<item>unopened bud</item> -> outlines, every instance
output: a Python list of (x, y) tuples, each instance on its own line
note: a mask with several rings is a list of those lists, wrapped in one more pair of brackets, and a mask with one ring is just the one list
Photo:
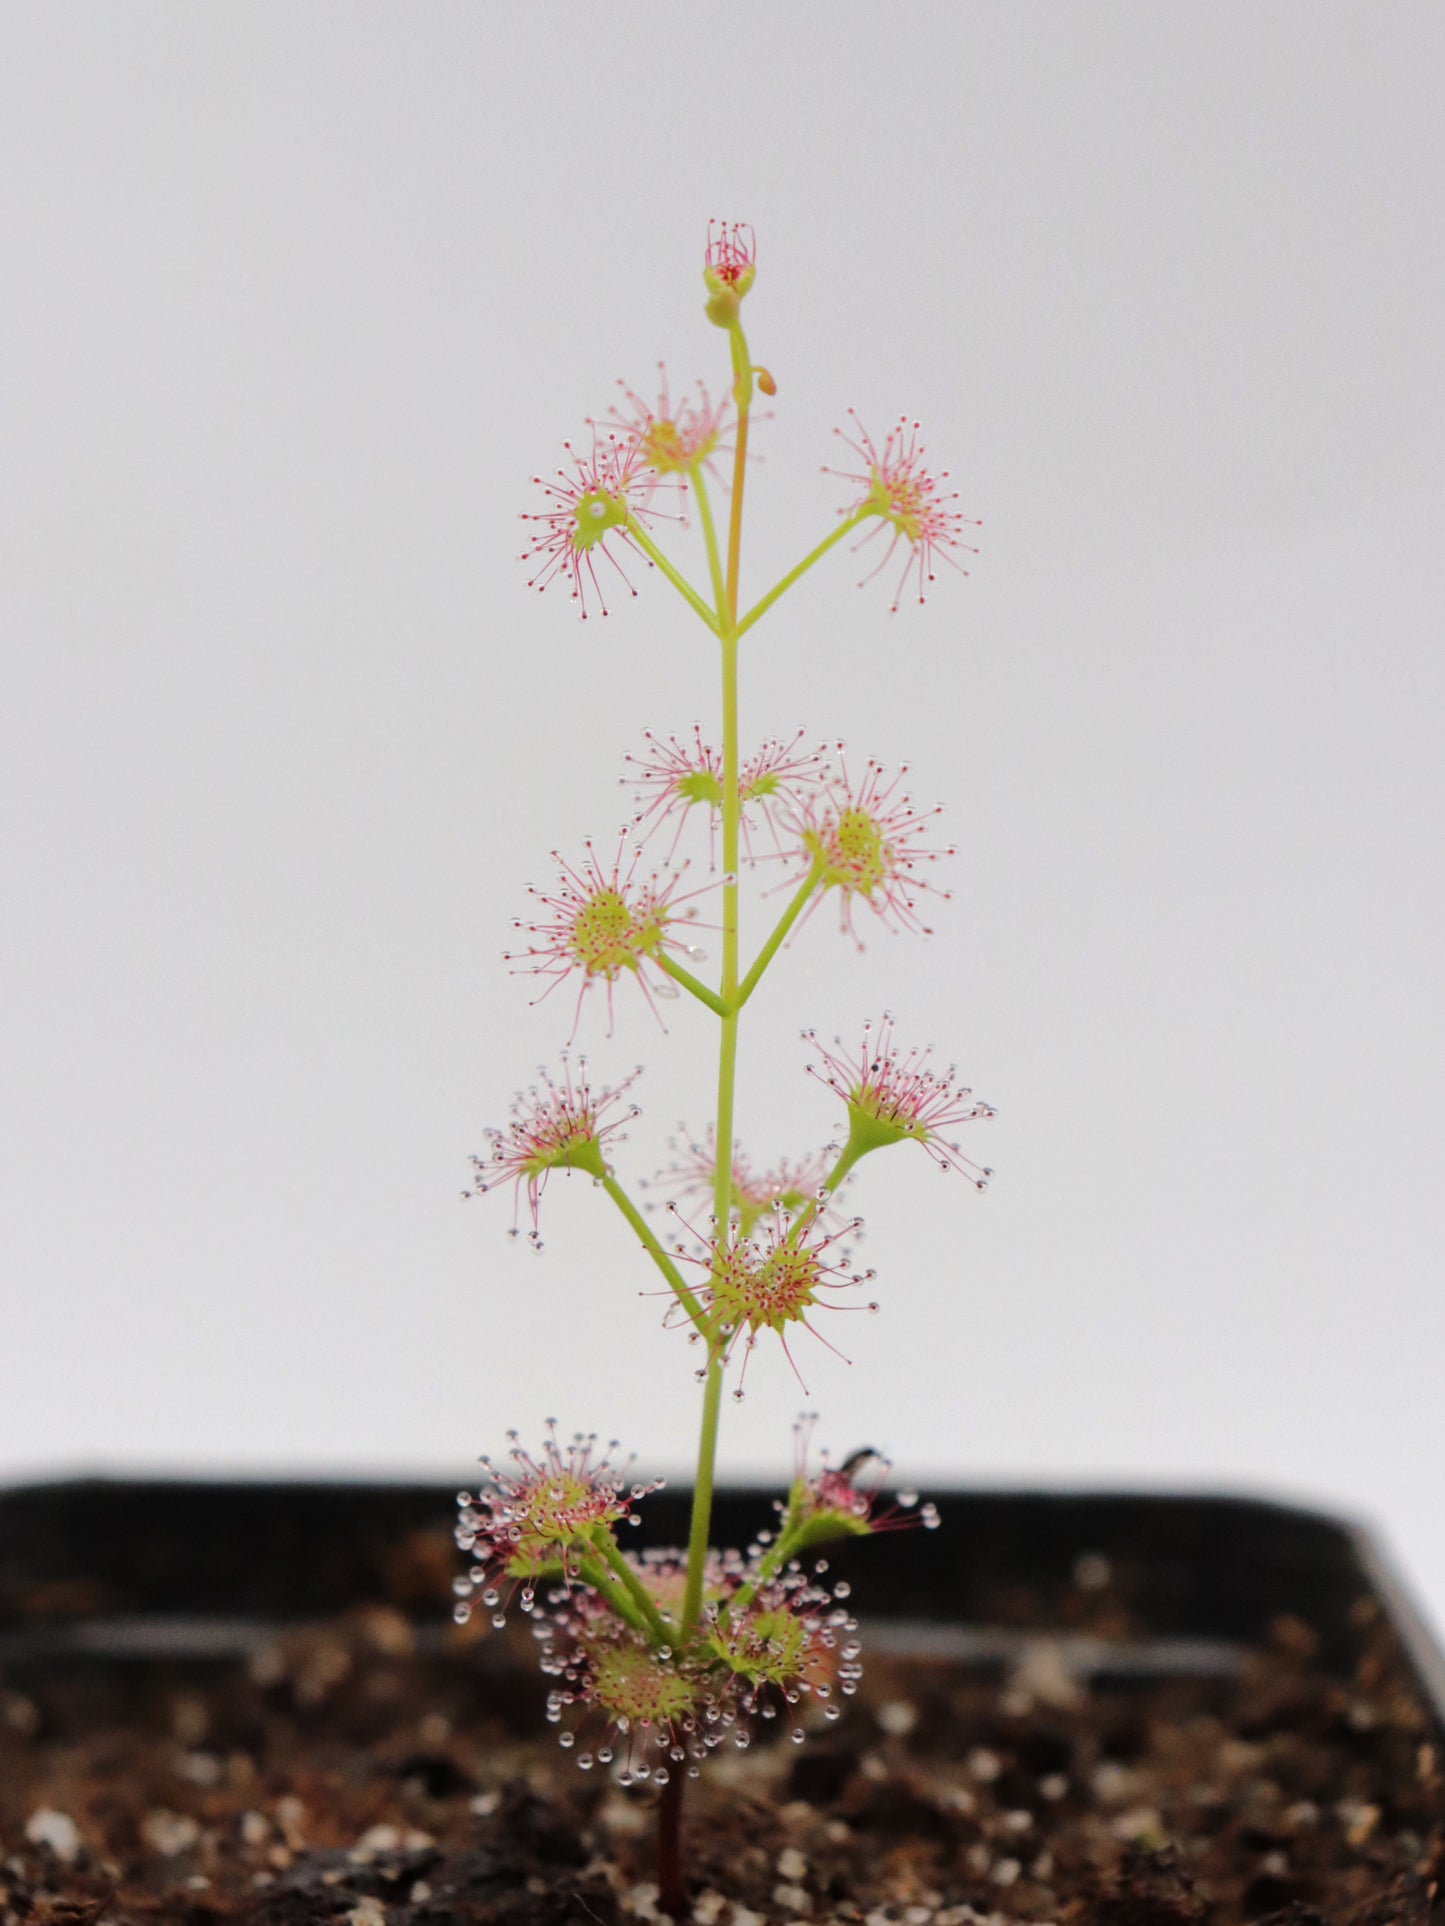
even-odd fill
[(715, 282), (717, 278), (706, 272), (704, 278), (712, 290), (704, 310), (707, 318), (719, 327), (728, 329), (737, 325), (740, 309), (740, 298), (737, 290), (728, 284)]
[(771, 397), (777, 393), (777, 383), (767, 368), (759, 366), (755, 370), (757, 385), (764, 395)]
[(705, 309), (709, 319), (720, 327), (731, 328), (737, 326), (740, 300), (747, 294), (754, 280), (756, 248), (752, 229), (743, 224), (712, 221), (709, 229), (703, 277), (710, 298)]

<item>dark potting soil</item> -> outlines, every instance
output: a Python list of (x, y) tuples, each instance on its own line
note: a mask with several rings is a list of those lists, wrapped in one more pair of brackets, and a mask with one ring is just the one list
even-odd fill
[[(1295, 1616), (1276, 1620), (1264, 1644), (1214, 1652), (1188, 1676), (1121, 1676), (1095, 1663), (1110, 1611), (1097, 1575), (1084, 1633), (1014, 1638), (1003, 1652), (908, 1657), (885, 1632), (865, 1643), (865, 1683), (841, 1723), (809, 1731), (803, 1745), (768, 1727), (747, 1751), (714, 1758), (688, 1790), (685, 1822), (695, 1917), (704, 1926), (833, 1921), (900, 1926), (1079, 1920), (1121, 1926), (1268, 1921), (1279, 1926), (1371, 1926), (1445, 1919), (1445, 1768), (1427, 1712), (1375, 1604), (1356, 1606), (1357, 1655), (1347, 1672), (1323, 1661), (1313, 1630)], [(417, 1624), (394, 1607), (369, 1605), (313, 1626), (227, 1643), (213, 1625), (187, 1658), (96, 1650), (12, 1652), (0, 1676), (0, 1921), (76, 1926), (229, 1921), (267, 1926), (426, 1926), (648, 1920), (657, 1917), (651, 1863), (655, 1790), (580, 1771), (542, 1719), (543, 1693), (526, 1624), (482, 1636)]]

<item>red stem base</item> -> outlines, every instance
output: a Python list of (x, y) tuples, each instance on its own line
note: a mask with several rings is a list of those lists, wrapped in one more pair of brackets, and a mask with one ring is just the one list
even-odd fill
[(657, 1859), (658, 1906), (675, 1920), (682, 1921), (690, 1917), (691, 1910), (683, 1880), (681, 1854), (681, 1822), (685, 1774), (675, 1766), (663, 1789), (658, 1810)]

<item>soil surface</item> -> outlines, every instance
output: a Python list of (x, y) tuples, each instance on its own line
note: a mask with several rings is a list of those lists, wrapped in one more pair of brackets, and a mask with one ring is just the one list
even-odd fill
[[(1091, 1678), (1077, 1639), (1025, 1638), (985, 1665), (865, 1650), (866, 1682), (841, 1724), (809, 1732), (801, 1745), (769, 1729), (746, 1751), (714, 1759), (686, 1794), (691, 1883), (699, 1926), (842, 1921), (878, 1926), (1087, 1921), (1105, 1926), (1366, 1925), (1445, 1920), (1445, 1761), (1387, 1629), (1360, 1606), (1360, 1658), (1348, 1677), (1323, 1670), (1309, 1626), (1279, 1619), (1268, 1643), (1197, 1677)], [(446, 1921), (529, 1926), (656, 1919), (650, 1839), (657, 1792), (578, 1768), (542, 1719), (543, 1692), (525, 1625), (476, 1640), (375, 1605), (313, 1627), (238, 1641), (230, 1657), (13, 1653), (0, 1676), (0, 1920), (73, 1926), (230, 1921), (268, 1926), (443, 1926)]]

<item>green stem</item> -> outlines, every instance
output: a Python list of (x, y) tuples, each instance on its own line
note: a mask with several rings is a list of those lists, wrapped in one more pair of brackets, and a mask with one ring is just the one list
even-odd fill
[(701, 1621), (704, 1583), (710, 1536), (710, 1524), (716, 1452), (724, 1371), (721, 1356), (713, 1356), (708, 1367), (689, 1535), (687, 1576), (683, 1609), (683, 1636), (690, 1639)]
[(654, 1599), (650, 1595), (614, 1540), (609, 1536), (605, 1537), (599, 1548), (611, 1569), (631, 1597), (647, 1624), (655, 1645), (669, 1645), (676, 1637), (662, 1617)]
[(740, 637), (805, 573), (829, 550), (876, 510), (871, 508), (860, 508), (845, 518), (801, 561), (775, 584), (748, 612), (736, 625), (736, 634)]
[(723, 620), (727, 604), (725, 582), (715, 526), (702, 472), (700, 468), (692, 475), (700, 519), (702, 526), (714, 596), (719, 621)]
[(687, 1286), (650, 1226), (611, 1173), (607, 1172), (601, 1180), (604, 1189), (617, 1205), (697, 1328), (706, 1335), (706, 1317), (701, 1303)]
[(850, 1139), (839, 1156), (832, 1169), (825, 1178), (822, 1188), (831, 1193), (836, 1190), (865, 1152), (864, 1148)]
[(819, 870), (816, 865), (810, 870), (772, 932), (762, 947), (739, 987), (737, 994), (737, 1004), (739, 1008), (746, 1004), (762, 975), (810, 899), (818, 882)]
[[(819, 1189), (833, 1195), (865, 1152), (865, 1147), (858, 1145), (851, 1137), (823, 1182)], [(817, 1217), (823, 1207), (815, 1196), (808, 1202), (792, 1225), (788, 1233), (788, 1242), (793, 1243), (800, 1241)]]
[(726, 593), (729, 622), (736, 636), (743, 504), (748, 435), (753, 386), (753, 372), (742, 327), (735, 322), (729, 331), (734, 373), (734, 396), (737, 409), (737, 430), (735, 438), (733, 485), (730, 507)]
[(665, 951), (659, 950), (651, 957), (658, 968), (721, 1017), (727, 1018), (731, 1012), (731, 1005), (701, 982), (682, 966), (673, 961)]
[(728, 1623), (734, 1613), (744, 1611), (758, 1591), (793, 1553), (793, 1543), (787, 1536), (785, 1525), (768, 1551), (757, 1563), (752, 1577), (741, 1584), (722, 1609), (719, 1615), (724, 1626)]
[(633, 1629), (646, 1637), (652, 1637), (652, 1629), (644, 1615), (634, 1603), (627, 1590), (614, 1579), (603, 1563), (590, 1554), (576, 1558), (574, 1568), (578, 1576), (604, 1599), (617, 1616)]
[[(721, 1241), (727, 1238), (732, 1196), (732, 1157), (738, 1024), (739, 901), (738, 884), (740, 821), (736, 613), (748, 416), (752, 387), (740, 329), (731, 330), (738, 407), (725, 598), (719, 610), (722, 672), (723, 803), (722, 812), (723, 911), (721, 1000), (714, 1197), (715, 1234)], [(690, 1639), (701, 1621), (725, 1361), (716, 1351), (708, 1362), (689, 1537), (687, 1573), (683, 1606), (683, 1635)]]
[(705, 602), (655, 544), (633, 515), (628, 514), (624, 526), (628, 536), (644, 554), (667, 578), (714, 634), (719, 632), (718, 618)]

